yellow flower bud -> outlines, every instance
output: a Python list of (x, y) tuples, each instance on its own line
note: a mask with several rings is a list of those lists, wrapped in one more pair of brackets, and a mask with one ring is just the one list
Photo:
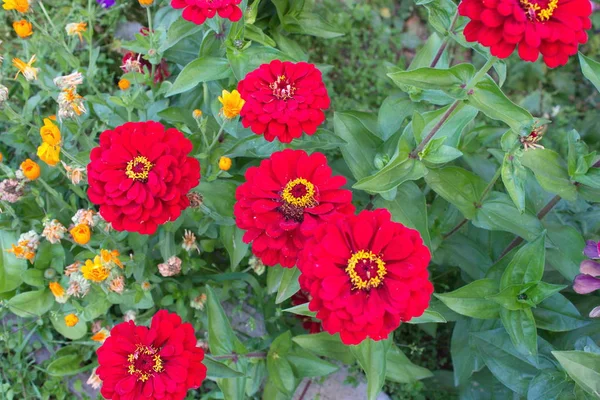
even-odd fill
[(20, 167), (24, 175), (30, 180), (36, 180), (40, 175), (40, 168), (38, 164), (32, 160), (31, 159), (27, 159), (21, 163)]
[(228, 171), (231, 167), (232, 165), (232, 161), (229, 157), (223, 156), (219, 158), (219, 168), (224, 171)]
[(65, 316), (64, 319), (66, 326), (71, 327), (75, 326), (79, 321), (79, 318), (74, 314), (69, 314)]
[(193, 118), (197, 119), (201, 118), (203, 114), (201, 110), (197, 109), (196, 108), (193, 112)]
[(33, 33), (32, 28), (32, 24), (29, 22), (25, 20), (19, 20), (21, 21), (17, 21), (13, 22), (13, 27), (17, 35), (21, 38), (26, 38), (32, 35)]
[(124, 78), (122, 79), (120, 79), (118, 83), (118, 87), (123, 91), (127, 90), (130, 88), (131, 84), (129, 80)]
[(154, 0), (138, 0), (140, 5), (143, 7), (149, 7), (153, 4)]
[(87, 224), (83, 223), (76, 226), (70, 230), (70, 234), (71, 234), (75, 242), (81, 245), (85, 245), (90, 241), (91, 237), (91, 232), (90, 228)]

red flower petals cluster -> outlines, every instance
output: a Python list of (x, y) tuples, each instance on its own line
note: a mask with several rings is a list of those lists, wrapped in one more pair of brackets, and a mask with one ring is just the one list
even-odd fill
[(300, 281), (301, 289), (309, 292), (312, 297), (308, 309), (317, 312), (317, 318), (322, 321), (323, 329), (331, 334), (340, 333), (342, 342), (349, 345), (357, 344), (369, 337), (374, 340), (384, 339), (403, 322), (421, 315), (428, 306), (434, 288), (429, 280), (427, 267), (430, 260), (430, 254), (417, 231), (391, 221), (390, 213), (382, 208), (372, 211), (363, 211), (357, 215), (334, 219), (321, 225), (307, 242), (298, 262), (298, 267), (301, 271)]
[(320, 72), (314, 65), (304, 62), (296, 63), (274, 60), (270, 63), (262, 65), (257, 69), (247, 74), (244, 79), (239, 82), (237, 88), (245, 102), (240, 114), (243, 126), (250, 129), (256, 134), (264, 134), (265, 139), (270, 142), (276, 138), (285, 143), (289, 143), (295, 138), (300, 138), (303, 132), (310, 135), (315, 133), (319, 125), (325, 121), (325, 115), (323, 111), (329, 108), (330, 100)]
[(131, 321), (118, 324), (111, 330), (110, 335), (97, 351), (99, 365), (96, 372), (103, 382), (101, 392), (105, 399), (116, 400), (158, 399), (165, 400), (183, 400), (189, 388), (198, 388), (206, 377), (206, 368), (202, 363), (204, 356), (203, 350), (196, 346), (197, 340), (191, 323), (183, 323), (178, 315), (161, 310), (153, 316), (150, 328), (143, 326), (137, 326)]
[(226, 18), (234, 22), (239, 21), (242, 17), (242, 11), (238, 6), (242, 0), (171, 0), (171, 6), (176, 9), (183, 9), (182, 17), (186, 20), (199, 25), (204, 23), (208, 19), (213, 18), (217, 14), (222, 18)]
[(273, 153), (270, 158), (262, 161), (259, 167), (250, 167), (246, 173), (246, 182), (237, 188), (234, 210), (237, 226), (246, 232), (242, 240), (247, 243), (252, 242), (252, 251), (265, 265), (272, 266), (279, 264), (285, 267), (293, 267), (296, 263), (298, 255), (306, 240), (312, 235), (319, 224), (330, 219), (337, 214), (350, 214), (354, 212), (354, 207), (351, 203), (352, 195), (350, 191), (340, 188), (347, 182), (343, 176), (333, 176), (325, 156), (320, 153), (308, 154), (301, 150), (288, 150)]
[(100, 145), (92, 150), (90, 156), (91, 161), (87, 166), (89, 186), (88, 195), (90, 201), (100, 206), (99, 212), (104, 219), (112, 224), (113, 229), (148, 234), (154, 233), (159, 225), (179, 217), (181, 211), (189, 206), (187, 195), (190, 189), (198, 185), (200, 177), (200, 165), (197, 159), (188, 156), (192, 149), (192, 144), (177, 128), (166, 129), (158, 122), (129, 122), (112, 130), (106, 130), (100, 136)]
[(535, 62), (541, 52), (545, 64), (552, 68), (566, 64), (570, 55), (576, 54), (579, 45), (587, 42), (588, 37), (585, 31), (591, 28), (590, 16), (592, 12), (592, 6), (590, 0), (462, 0), (458, 9), (460, 15), (468, 17), (470, 21), (464, 29), (465, 38), (470, 42), (478, 42), (484, 46), (489, 47), (493, 56), (506, 59), (518, 46), (518, 54), (524, 61)]

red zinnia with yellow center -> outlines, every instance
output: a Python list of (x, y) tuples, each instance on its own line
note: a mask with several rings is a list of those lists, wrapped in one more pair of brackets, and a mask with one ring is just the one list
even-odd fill
[(464, 30), (465, 38), (471, 42), (478, 42), (484, 46), (490, 47), (491, 54), (500, 58), (507, 58), (518, 46), (518, 54), (525, 61), (535, 62), (541, 53), (546, 64), (552, 68), (566, 64), (570, 55), (576, 54), (579, 45), (587, 42), (588, 37), (585, 31), (591, 28), (590, 16), (592, 12), (591, 1), (585, 0), (462, 0), (458, 9), (460, 14), (470, 19)]
[(330, 100), (320, 72), (314, 65), (305, 62), (295, 63), (275, 60), (268, 64), (263, 64), (257, 69), (247, 74), (245, 78), (238, 83), (238, 89), (245, 103), (240, 114), (243, 127), (249, 127), (256, 134), (264, 134), (266, 141), (272, 141), (276, 138), (284, 143), (289, 143), (295, 138), (301, 138), (303, 131), (310, 136), (315, 133), (319, 125), (325, 121), (325, 115), (323, 111), (329, 108)]
[(333, 176), (324, 154), (318, 153), (308, 154), (301, 150), (285, 150), (274, 154), (268, 159), (262, 161), (259, 167), (250, 167), (246, 173), (246, 182), (237, 188), (234, 212), (237, 226), (246, 231), (244, 238), (245, 243), (253, 242), (252, 251), (266, 265), (271, 266), (279, 264), (285, 267), (295, 266), (300, 249), (319, 224), (339, 213), (350, 214), (354, 212), (351, 192), (340, 188), (346, 183), (345, 177)]
[(339, 216), (321, 225), (306, 243), (298, 261), (298, 267), (301, 271), (300, 281), (301, 289), (308, 292), (311, 297), (309, 309), (317, 312), (316, 317), (322, 321), (323, 329), (332, 334), (339, 333), (344, 344), (355, 345), (369, 337), (374, 340), (383, 340), (402, 323), (421, 315), (428, 306), (433, 289), (427, 268), (431, 256), (417, 231), (392, 221), (389, 211), (382, 209), (372, 211), (362, 211), (359, 215)]

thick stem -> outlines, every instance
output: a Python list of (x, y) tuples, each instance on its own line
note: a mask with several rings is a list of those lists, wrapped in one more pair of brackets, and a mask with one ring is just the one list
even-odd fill
[[(449, 38), (447, 35), (443, 40), (443, 42), (436, 54), (430, 65), (430, 68), (434, 68), (437, 64), (444, 52), (448, 45)], [(454, 17), (448, 30), (448, 34), (450, 34), (453, 30), (456, 24), (458, 17), (458, 12), (457, 12)]]
[(306, 394), (312, 383), (312, 380), (308, 380), (298, 400), (304, 400), (304, 398)]

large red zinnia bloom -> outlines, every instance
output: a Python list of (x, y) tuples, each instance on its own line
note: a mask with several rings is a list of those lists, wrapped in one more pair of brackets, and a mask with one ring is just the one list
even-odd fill
[(587, 42), (586, 30), (591, 28), (590, 16), (592, 11), (591, 0), (462, 0), (458, 9), (460, 14), (471, 19), (464, 29), (464, 34), (467, 41), (476, 42), (490, 48), (492, 55), (501, 58), (508, 58), (518, 45), (518, 54), (524, 61), (535, 62), (541, 52), (545, 64), (552, 68), (566, 64), (570, 55), (576, 54), (579, 45)]
[(419, 232), (391, 221), (390, 213), (382, 208), (374, 211), (363, 211), (357, 215), (339, 217), (319, 227), (312, 238), (307, 242), (298, 262), (298, 267), (301, 271), (300, 282), (301, 288), (309, 292), (312, 297), (308, 309), (318, 312), (316, 317), (322, 321), (323, 329), (332, 334), (339, 332), (343, 343), (351, 345), (358, 344), (368, 337), (374, 340), (384, 339), (403, 322), (421, 315), (428, 306), (433, 289), (428, 277), (427, 267), (430, 260), (429, 250), (424, 246)]
[(199, 25), (205, 22), (206, 19), (212, 18), (217, 14), (222, 18), (226, 18), (234, 22), (240, 20), (242, 16), (242, 11), (238, 6), (242, 0), (171, 0), (171, 6), (176, 9), (184, 9), (182, 15), (184, 19)]
[(200, 166), (198, 160), (187, 156), (193, 148), (192, 144), (179, 130), (172, 128), (165, 130), (164, 126), (157, 121), (127, 123), (112, 130), (106, 130), (100, 136), (100, 146), (92, 149), (90, 156), (91, 162), (87, 165), (89, 187), (88, 194), (90, 201), (100, 206), (99, 214), (116, 229), (149, 234), (154, 233), (159, 225), (179, 217), (181, 211), (189, 206), (187, 192), (198, 184), (200, 177)]
[(180, 316), (162, 309), (153, 316), (150, 328), (143, 326), (137, 326), (131, 321), (118, 324), (111, 330), (110, 335), (97, 351), (99, 367), (96, 372), (103, 382), (101, 392), (106, 399), (117, 400), (159, 399), (164, 400), (183, 400), (189, 388), (198, 388), (206, 376), (206, 368), (202, 363), (204, 356), (203, 350), (196, 346), (197, 340), (191, 323), (182, 323)]
[(289, 268), (296, 264), (298, 254), (307, 239), (321, 222), (329, 219), (337, 213), (350, 214), (354, 212), (354, 207), (351, 203), (352, 195), (350, 191), (340, 188), (347, 182), (343, 176), (333, 176), (325, 156), (320, 153), (314, 153), (309, 156), (305, 151), (288, 149), (280, 152), (273, 153), (270, 158), (262, 161), (259, 167), (250, 167), (245, 174), (246, 182), (237, 188), (234, 210), (237, 227), (247, 231), (242, 239), (247, 243), (253, 242), (252, 251), (265, 265), (272, 266), (278, 264)]
[(247, 74), (245, 78), (238, 83), (238, 90), (245, 102), (240, 114), (243, 127), (250, 127), (255, 134), (264, 134), (265, 139), (270, 142), (277, 138), (284, 143), (290, 143), (292, 139), (301, 137), (303, 131), (309, 135), (315, 134), (319, 125), (326, 119), (323, 110), (329, 108), (330, 100), (320, 72), (314, 65), (304, 62), (296, 63), (274, 60), (269, 64), (263, 64), (257, 69)]

